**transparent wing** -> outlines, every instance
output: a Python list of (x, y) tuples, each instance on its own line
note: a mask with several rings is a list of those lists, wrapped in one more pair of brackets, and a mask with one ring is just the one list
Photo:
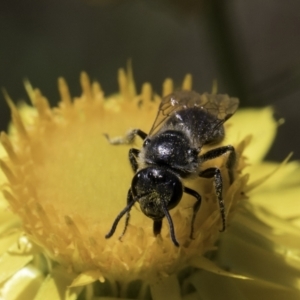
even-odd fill
[(180, 110), (194, 107), (198, 107), (202, 109), (219, 120), (218, 124), (221, 125), (233, 115), (237, 109), (240, 101), (236, 98), (231, 98), (227, 95), (217, 94), (208, 94), (206, 93), (201, 95), (193, 91), (177, 91), (163, 98), (159, 107), (158, 113), (156, 117), (155, 121), (149, 133), (149, 136), (152, 136), (157, 133), (164, 124), (168, 118)]

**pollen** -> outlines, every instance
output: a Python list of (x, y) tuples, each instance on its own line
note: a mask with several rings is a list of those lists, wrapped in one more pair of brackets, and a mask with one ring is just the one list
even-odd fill
[[(203, 200), (194, 224), (194, 239), (190, 239), (191, 221), (195, 199), (186, 194), (177, 207), (170, 211), (180, 247), (175, 247), (171, 239), (167, 222), (164, 219), (161, 234), (155, 238), (152, 229), (152, 221), (143, 214), (137, 204), (133, 207), (129, 224), (125, 235), (119, 239), (125, 224), (121, 221), (113, 237), (104, 239), (116, 217), (126, 205), (126, 199), (133, 175), (128, 159), (128, 152), (132, 145), (111, 145), (105, 136), (124, 136), (130, 129), (139, 128), (148, 133), (157, 113), (161, 97), (153, 92), (150, 83), (143, 84), (140, 94), (136, 92), (131, 69), (126, 72), (120, 69), (118, 76), (120, 93), (106, 97), (99, 83), (90, 81), (86, 73), (82, 73), (80, 78), (82, 96), (72, 99), (65, 79), (59, 78), (58, 85), (61, 99), (57, 107), (51, 108), (48, 101), (38, 89), (33, 89), (29, 82), (24, 82), (32, 106), (25, 105), (17, 107), (6, 92), (5, 97), (11, 109), (13, 124), (10, 134), (1, 133), (1, 141), (7, 156), (1, 159), (0, 166), (7, 179), (7, 183), (2, 189), (11, 209), (21, 220), (24, 232), (31, 242), (38, 245), (49, 259), (58, 263), (78, 275), (72, 286), (83, 285), (97, 280), (106, 281), (129, 282), (135, 280), (154, 282), (161, 278), (170, 276), (188, 266), (199, 266), (205, 253), (213, 248), (223, 226), (212, 180), (199, 178), (186, 184), (202, 195)], [(237, 152), (237, 161), (234, 171), (234, 181), (230, 185), (228, 176), (224, 175), (223, 197), (226, 211), (226, 219), (229, 224), (238, 202), (245, 199), (244, 191), (249, 176), (242, 171), (247, 164), (243, 152), (249, 142), (248, 136), (231, 141)], [(207, 167), (216, 166), (226, 173), (226, 155), (207, 163)], [(173, 82), (168, 78), (163, 85), (162, 97), (173, 91)], [(183, 89), (192, 89), (191, 76), (187, 75), (183, 82)], [(137, 140), (134, 145), (137, 149), (143, 143)], [(230, 131), (230, 120), (224, 129)]]

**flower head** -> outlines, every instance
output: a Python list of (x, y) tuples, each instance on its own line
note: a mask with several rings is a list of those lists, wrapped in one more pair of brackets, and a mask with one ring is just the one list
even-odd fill
[[(126, 197), (132, 176), (132, 171), (128, 162), (127, 153), (131, 145), (112, 146), (103, 135), (118, 136), (125, 134), (130, 128), (140, 128), (145, 131), (149, 130), (155, 117), (161, 97), (153, 93), (150, 84), (144, 84), (140, 94), (136, 93), (131, 70), (127, 74), (121, 69), (119, 75), (120, 94), (104, 97), (104, 93), (98, 83), (90, 83), (88, 76), (84, 72), (81, 76), (82, 95), (72, 101), (66, 82), (59, 78), (59, 88), (61, 100), (57, 108), (50, 108), (48, 101), (39, 90), (33, 88), (26, 82), (26, 88), (34, 108), (25, 106), (18, 110), (6, 93), (6, 98), (11, 108), (13, 123), (10, 134), (1, 133), (1, 176), (2, 190), (11, 210), (19, 217), (10, 217), (14, 229), (21, 222), (23, 235), (17, 247), (12, 250), (22, 254), (21, 262), (10, 269), (12, 273), (39, 256), (45, 267), (36, 277), (38, 282), (43, 279), (43, 272), (50, 272), (52, 278), (64, 278), (66, 283), (63, 288), (67, 292), (67, 284), (74, 287), (71, 291), (80, 294), (80, 287), (97, 281), (110, 282), (112, 291), (117, 289), (116, 282), (120, 287), (122, 295), (130, 283), (137, 280), (153, 285), (165, 278), (172, 280), (172, 276), (187, 267), (198, 267), (210, 270), (208, 261), (202, 256), (208, 251), (214, 249), (222, 223), (212, 180), (199, 178), (191, 181), (188, 186), (201, 193), (203, 200), (195, 221), (194, 239), (189, 239), (194, 198), (185, 195), (177, 207), (170, 211), (175, 227), (176, 234), (181, 246), (176, 248), (171, 239), (167, 224), (163, 223), (161, 235), (155, 238), (152, 231), (152, 220), (146, 217), (137, 206), (132, 209), (132, 215), (125, 235), (119, 240), (123, 228), (120, 222), (114, 236), (109, 239), (104, 239), (116, 217), (126, 204)], [(224, 173), (224, 183), (223, 194), (226, 210), (226, 217), (229, 224), (239, 202), (248, 198), (245, 196), (249, 175), (244, 169), (250, 161), (245, 158), (245, 149), (250, 141), (251, 130), (234, 126), (235, 121), (233, 117), (226, 126), (227, 138), (224, 143), (235, 145), (238, 158), (234, 172), (236, 180), (230, 185), (226, 173), (226, 155), (207, 163), (207, 167), (216, 166)], [(163, 87), (163, 96), (173, 91), (172, 81), (167, 79)], [(191, 89), (191, 76), (186, 76), (183, 85), (183, 89)], [(265, 117), (271, 115), (271, 110), (267, 109), (259, 114)], [(269, 131), (275, 132), (276, 124), (269, 122)], [(257, 162), (261, 159), (260, 151), (255, 151)], [(38, 294), (42, 296), (45, 290), (41, 289)], [(137, 141), (135, 147), (140, 147), (141, 143)], [(12, 274), (8, 274), (3, 280), (8, 279)], [(2, 200), (2, 208), (6, 203)], [(17, 238), (14, 231), (13, 239)], [(54, 283), (48, 281), (49, 286)]]

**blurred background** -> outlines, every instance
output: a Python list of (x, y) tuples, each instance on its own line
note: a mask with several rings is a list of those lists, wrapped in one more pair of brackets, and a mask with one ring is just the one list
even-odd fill
[[(211, 91), (212, 81), (217, 78), (219, 85), (219, 92), (239, 97), (243, 107), (273, 105), (276, 111), (276, 117), (286, 119), (285, 124), (281, 126), (274, 146), (268, 155), (269, 159), (282, 161), (290, 151), (294, 151), (294, 159), (300, 159), (300, 142), (298, 130), (300, 123), (300, 0), (246, 0), (242, 1), (234, 0), (151, 0), (35, 0), (9, 1), (1, 0), (0, 7), (0, 86), (5, 87), (15, 101), (24, 99), (28, 101), (23, 85), (23, 79), (28, 78), (35, 87), (39, 87), (54, 106), (59, 99), (57, 88), (57, 78), (62, 75), (67, 79), (73, 96), (80, 95), (79, 75), (81, 71), (86, 70), (91, 78), (100, 81), (107, 95), (117, 91), (117, 69), (125, 66), (128, 58), (132, 59), (134, 73), (138, 90), (145, 81), (151, 82), (156, 92), (160, 93), (163, 80), (167, 77), (172, 77), (178, 86), (186, 73), (192, 73), (194, 81), (194, 89), (199, 92)], [(10, 113), (2, 95), (0, 95), (0, 130), (6, 130), (10, 117)]]

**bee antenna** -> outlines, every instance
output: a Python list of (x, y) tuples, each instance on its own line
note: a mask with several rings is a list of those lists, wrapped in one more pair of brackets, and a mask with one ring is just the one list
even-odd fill
[(127, 228), (128, 223), (129, 221), (130, 215), (129, 213), (133, 205), (135, 204), (136, 200), (132, 200), (132, 201), (128, 203), (126, 207), (122, 210), (116, 218), (110, 230), (105, 236), (106, 239), (110, 238), (114, 233), (116, 229), (119, 222), (124, 215), (125, 214), (127, 213), (126, 221), (125, 222), (125, 226), (121, 236), (120, 237), (120, 238), (124, 235)]
[(176, 240), (174, 228), (173, 222), (168, 210), (163, 200), (162, 202), (162, 208), (165, 215), (168, 221), (169, 225), (171, 238), (175, 246), (179, 247), (179, 244), (177, 240)]

